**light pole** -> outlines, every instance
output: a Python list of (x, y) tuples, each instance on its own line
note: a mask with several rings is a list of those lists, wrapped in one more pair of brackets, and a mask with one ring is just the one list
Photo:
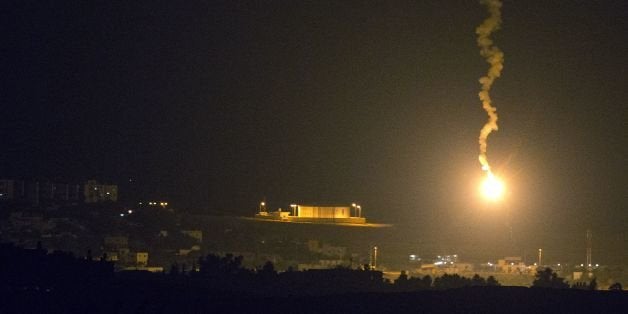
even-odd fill
[(377, 266), (377, 257), (378, 247), (376, 246), (374, 246), (374, 252), (373, 265), (373, 269), (376, 270)]
[(296, 216), (298, 214), (296, 213), (297, 205), (295, 204), (291, 204), (290, 206), (292, 209), (292, 216)]
[(262, 201), (261, 203), (260, 201), (259, 208), (259, 212), (262, 213), (260, 212), (265, 211), (265, 205), (266, 205), (264, 201)]
[(540, 247), (538, 250), (538, 266), (541, 267), (542, 265), (542, 250)]

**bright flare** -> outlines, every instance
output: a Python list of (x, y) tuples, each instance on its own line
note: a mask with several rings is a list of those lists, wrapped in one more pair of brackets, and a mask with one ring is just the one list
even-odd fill
[(488, 172), (487, 177), (482, 184), (482, 192), (486, 198), (494, 201), (500, 199), (504, 192), (504, 185), (502, 181), (498, 178), (494, 176), (492, 172)]

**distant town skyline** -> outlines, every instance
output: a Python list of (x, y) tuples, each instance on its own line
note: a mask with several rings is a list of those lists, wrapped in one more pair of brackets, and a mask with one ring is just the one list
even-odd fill
[(500, 129), (489, 138), (492, 168), (506, 181), (507, 191), (501, 203), (483, 201), (477, 188), (483, 174), (478, 165), (477, 134), (487, 118), (476, 95), (486, 68), (475, 41), (475, 29), (486, 16), (485, 8), (474, 1), (375, 3), (360, 4), (332, 2), (294, 3), (193, 2), (177, 3), (33, 3), (20, 1), (1, 4), (5, 52), (2, 65), (0, 178), (45, 178), (66, 183), (88, 178), (119, 185), (120, 196), (159, 197), (175, 207), (197, 212), (252, 217), (263, 199), (272, 210), (294, 203), (360, 203), (371, 220), (403, 226), (398, 241), (445, 241), (486, 248), (512, 230), (515, 240), (532, 252), (543, 246), (550, 255), (559, 248), (584, 256), (585, 230), (593, 229), (594, 255), (620, 260), (628, 258), (627, 133), (628, 4), (622, 1), (580, 2), (505, 2), (502, 28), (492, 36), (505, 55), (503, 74), (490, 91), (500, 116)]

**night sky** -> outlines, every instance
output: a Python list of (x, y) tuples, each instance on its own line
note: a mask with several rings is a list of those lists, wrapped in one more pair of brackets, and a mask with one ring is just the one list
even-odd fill
[(488, 70), (475, 41), (475, 28), (488, 14), (477, 1), (455, 1), (386, 1), (382, 2), (324, 1), (241, 2), (143, 1), (3, 1), (0, 6), (1, 52), (0, 176), (7, 178), (37, 178), (78, 183), (90, 178), (115, 183), (138, 196), (170, 200), (174, 207), (215, 214), (252, 215), (263, 198), (273, 210), (294, 203), (361, 203), (368, 218), (409, 227), (405, 238), (434, 237), (435, 232), (488, 242), (503, 236), (505, 220), (512, 220), (518, 238), (529, 247), (574, 247), (573, 255), (583, 259), (584, 231), (590, 227), (607, 260), (628, 257), (628, 103), (628, 1), (504, 1), (503, 26), (493, 37), (505, 56), (505, 69), (492, 88), (493, 105), (498, 108), (500, 130), (489, 137), (488, 156), (495, 172), (505, 179), (509, 193), (502, 203), (490, 204), (478, 197), (477, 187), (483, 174), (479, 166), (477, 136), (487, 117), (477, 96), (480, 86), (477, 79)]

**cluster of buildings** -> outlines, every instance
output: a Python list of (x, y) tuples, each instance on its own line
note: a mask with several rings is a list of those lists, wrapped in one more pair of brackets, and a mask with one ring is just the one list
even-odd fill
[(410, 254), (408, 259), (414, 271), (419, 273), (430, 274), (450, 274), (470, 272), (483, 272), (507, 274), (520, 275), (531, 275), (535, 274), (538, 267), (537, 263), (530, 265), (526, 264), (520, 256), (512, 256), (499, 259), (495, 263), (489, 262), (487, 263), (477, 264), (461, 261), (457, 254), (439, 256), (429, 261), (423, 260), (414, 254)]
[(148, 217), (152, 214), (162, 211), (173, 217), (173, 212), (165, 201), (155, 201), (141, 202), (135, 206), (127, 207), (118, 201), (119, 191), (118, 186), (113, 184), (104, 184), (95, 180), (88, 180), (81, 184), (34, 180), (0, 179), (0, 213), (3, 217), (0, 221), (0, 242), (9, 242), (21, 247), (32, 248), (40, 245), (50, 251), (58, 250), (71, 252), (78, 256), (86, 256), (114, 261), (117, 269), (137, 268), (154, 271), (160, 271), (179, 260), (196, 260), (200, 255), (203, 231), (169, 225), (160, 227), (157, 221), (146, 222), (147, 228), (143, 227), (144, 219), (137, 216), (143, 214)]
[(4, 179), (0, 179), (0, 201), (23, 203), (36, 206), (43, 204), (72, 204), (81, 203), (116, 202), (118, 199), (118, 186), (100, 183), (95, 180), (89, 180), (82, 184), (63, 183), (47, 181), (37, 181)]
[[(608, 275), (608, 267), (597, 264), (592, 264), (588, 267), (584, 264), (541, 264), (537, 262), (530, 264), (526, 263), (520, 256), (509, 256), (499, 259), (495, 262), (480, 263), (480, 264), (461, 261), (458, 254), (438, 256), (433, 259), (423, 260), (415, 254), (408, 255), (408, 272), (414, 276), (420, 277), (425, 275), (436, 276), (441, 276), (444, 274), (457, 274), (468, 277), (477, 273), (486, 276), (494, 276), (500, 282), (506, 285), (523, 286), (529, 286), (537, 273), (540, 269), (550, 268), (569, 282), (575, 282), (588, 281), (595, 277), (601, 278)], [(617, 272), (614, 276), (617, 277), (621, 276), (621, 272)], [(396, 273), (392, 272), (393, 276), (388, 276), (393, 279)], [(600, 282), (602, 285), (612, 283), (610, 282), (604, 283)]]
[[(182, 222), (165, 201), (140, 202), (132, 210), (118, 206), (118, 187), (89, 180), (83, 184), (77, 184), (1, 179), (0, 184), (0, 202), (7, 204), (32, 205), (40, 210), (12, 210), (0, 222), (0, 240), (11, 242), (24, 247), (34, 247), (41, 241), (46, 248), (72, 251), (78, 255), (92, 254), (114, 262), (118, 271), (135, 269), (162, 272), (173, 264), (194, 267), (199, 258), (209, 253), (242, 255), (248, 267), (257, 267), (265, 261), (271, 261), (280, 269), (291, 268), (297, 270), (368, 267), (374, 269), (386, 270), (386, 266), (378, 265), (378, 247), (370, 245), (377, 236), (369, 235), (370, 240), (358, 235), (355, 229), (328, 225), (367, 225), (360, 205), (312, 205), (292, 204), (288, 210), (267, 211), (265, 202), (261, 202), (254, 220), (303, 223), (308, 225), (258, 223), (249, 219), (232, 219), (224, 223), (215, 217), (207, 217), (208, 221), (200, 221), (194, 216)], [(494, 274), (500, 282), (525, 285), (534, 275), (539, 267), (547, 267), (541, 263), (541, 249), (537, 263), (530, 265), (518, 256), (505, 257), (493, 263), (474, 264), (461, 261), (457, 254), (443, 255), (425, 261), (415, 254), (408, 255), (409, 274), (439, 276), (445, 274), (471, 275), (475, 273)], [(68, 213), (73, 211), (49, 212), (40, 208), (55, 208), (37, 205), (89, 204), (107, 203), (112, 206), (86, 206), (89, 210), (77, 210), (75, 216)], [(587, 268), (581, 265), (580, 270), (565, 270), (571, 280), (579, 280), (591, 276), (593, 269), (599, 266), (589, 263)], [(590, 236), (588, 231), (587, 263), (591, 261)], [(169, 216), (151, 220), (153, 213)], [(134, 219), (136, 214), (149, 213), (141, 219)], [(334, 235), (321, 236), (332, 229), (323, 228), (333, 228)], [(550, 265), (555, 270), (562, 271), (561, 265)], [(368, 233), (370, 228), (356, 228)], [(29, 206), (12, 206), (16, 208), (26, 208)], [(205, 237), (211, 240), (204, 243)]]
[(80, 233), (87, 227), (76, 219), (67, 217), (46, 217), (40, 213), (24, 211), (16, 211), (10, 213), (6, 219), (0, 220), (0, 238), (5, 242), (10, 242), (23, 247), (35, 247), (37, 242), (44, 241), (53, 244), (57, 244), (70, 245), (81, 237)]
[(0, 220), (0, 242), (10, 242), (19, 247), (32, 248), (40, 245), (49, 251), (58, 250), (72, 252), (77, 256), (83, 256), (91, 258), (100, 258), (114, 262), (117, 270), (136, 269), (160, 272), (174, 263), (193, 265), (202, 254), (203, 231), (175, 226), (171, 229), (163, 229), (150, 232), (140, 227), (137, 221), (129, 220), (130, 215), (123, 217), (116, 214), (112, 208), (82, 210), (82, 216), (67, 212), (51, 211), (32, 211), (22, 210), (10, 212), (5, 219)]
[(180, 265), (190, 265), (191, 268), (202, 255), (201, 250), (203, 232), (200, 230), (182, 230), (174, 231), (162, 230), (148, 243), (143, 241), (139, 241), (131, 235), (127, 234), (107, 235), (103, 237), (102, 246), (103, 257), (109, 261), (115, 262), (115, 265), (118, 270), (141, 270), (155, 272), (162, 272), (170, 266), (175, 264)]
[(305, 270), (312, 270), (342, 268), (356, 268), (368, 263), (367, 257), (358, 254), (350, 251), (346, 246), (340, 246), (316, 239), (302, 240), (296, 239), (289, 244), (294, 246), (292, 252), (286, 252), (285, 248), (280, 248), (281, 244), (277, 246), (274, 245), (276, 240), (268, 239), (266, 243), (276, 248), (258, 250), (220, 250), (212, 252), (220, 255), (231, 254), (243, 257), (245, 267), (252, 268), (256, 268), (268, 261), (272, 262), (278, 269), (282, 270), (289, 269), (302, 271)]
[(340, 267), (351, 267), (352, 260), (356, 259), (357, 255), (349, 253), (346, 247), (340, 246), (336, 246), (326, 243), (322, 243), (318, 240), (307, 240), (307, 251), (315, 256), (311, 261), (307, 262), (303, 261), (297, 265), (298, 270), (319, 269), (326, 269)]

